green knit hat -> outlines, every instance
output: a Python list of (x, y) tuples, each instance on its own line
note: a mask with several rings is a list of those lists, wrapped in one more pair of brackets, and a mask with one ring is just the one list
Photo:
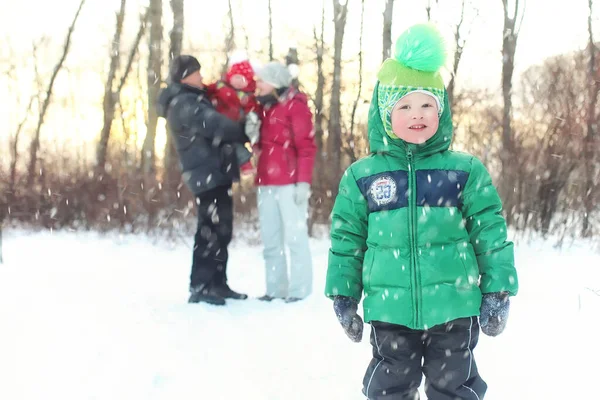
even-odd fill
[(416, 91), (424, 92), (433, 96), (438, 106), (438, 116), (443, 113), (445, 85), (439, 71), (446, 61), (446, 52), (444, 40), (437, 28), (430, 24), (418, 24), (407, 29), (397, 40), (395, 46), (394, 58), (390, 58), (384, 61), (377, 75), (379, 81), (378, 90), (378, 105), (384, 128), (387, 134), (392, 138), (397, 138), (392, 129), (391, 122), (391, 112), (398, 101), (409, 93)]

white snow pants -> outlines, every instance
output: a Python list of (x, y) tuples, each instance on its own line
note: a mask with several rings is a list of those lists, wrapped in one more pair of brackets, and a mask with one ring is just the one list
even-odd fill
[[(258, 207), (261, 237), (264, 247), (263, 253), (266, 270), (266, 295), (278, 298), (304, 298), (312, 293), (312, 260), (309, 246), (307, 221), (308, 205), (308, 199), (297, 205), (294, 198), (295, 184), (275, 186), (258, 186)], [(290, 250), (290, 267), (288, 275), (288, 269), (285, 250), (285, 244)]]

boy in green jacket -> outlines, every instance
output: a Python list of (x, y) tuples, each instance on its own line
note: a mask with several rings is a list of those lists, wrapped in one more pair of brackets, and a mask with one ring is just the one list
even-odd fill
[(452, 139), (452, 123), (449, 104), (443, 81), (438, 71), (444, 65), (446, 54), (441, 36), (432, 25), (415, 25), (402, 34), (396, 43), (394, 58), (388, 59), (381, 65), (369, 113), (368, 130), (371, 155), (350, 165), (342, 178), (332, 214), (331, 243), (325, 293), (333, 300), (337, 317), (349, 337), (356, 342), (362, 339), (363, 321), (356, 312), (363, 293), (364, 320), (372, 325), (371, 340), (373, 356), (363, 382), (363, 393), (370, 399), (416, 399), (423, 374), (426, 378), (425, 390), (430, 400), (455, 399), (483, 399), (487, 386), (478, 373), (473, 354), (478, 338), (480, 325), (485, 334), (495, 336), (501, 333), (508, 317), (509, 297), (517, 294), (518, 284), (514, 261), (513, 243), (507, 240), (506, 222), (501, 213), (501, 201), (486, 169), (475, 156), (448, 150)]

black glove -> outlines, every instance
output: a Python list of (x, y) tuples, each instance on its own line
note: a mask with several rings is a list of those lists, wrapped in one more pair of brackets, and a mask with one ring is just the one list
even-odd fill
[(506, 325), (509, 313), (510, 302), (508, 292), (494, 292), (484, 294), (480, 311), (480, 326), (484, 334), (494, 337), (502, 333)]
[(357, 314), (358, 302), (356, 299), (346, 296), (335, 296), (333, 305), (337, 318), (344, 329), (348, 337), (355, 342), (361, 342), (363, 331), (363, 319)]
[(246, 163), (250, 160), (252, 156), (252, 152), (243, 144), (239, 143), (235, 143), (234, 145), (235, 149), (235, 153), (237, 162), (237, 166), (240, 166)]

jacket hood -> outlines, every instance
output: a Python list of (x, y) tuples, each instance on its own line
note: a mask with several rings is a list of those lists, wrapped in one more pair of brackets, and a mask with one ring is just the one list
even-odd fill
[(397, 139), (390, 138), (385, 131), (378, 105), (378, 89), (379, 83), (378, 81), (373, 91), (368, 120), (368, 138), (371, 153), (388, 153), (404, 157), (406, 156), (406, 151), (409, 149), (420, 157), (429, 155), (449, 149), (453, 136), (453, 130), (452, 119), (447, 93), (444, 89), (444, 111), (440, 117), (438, 129), (434, 135), (423, 144), (416, 144), (408, 143), (399, 138)]

